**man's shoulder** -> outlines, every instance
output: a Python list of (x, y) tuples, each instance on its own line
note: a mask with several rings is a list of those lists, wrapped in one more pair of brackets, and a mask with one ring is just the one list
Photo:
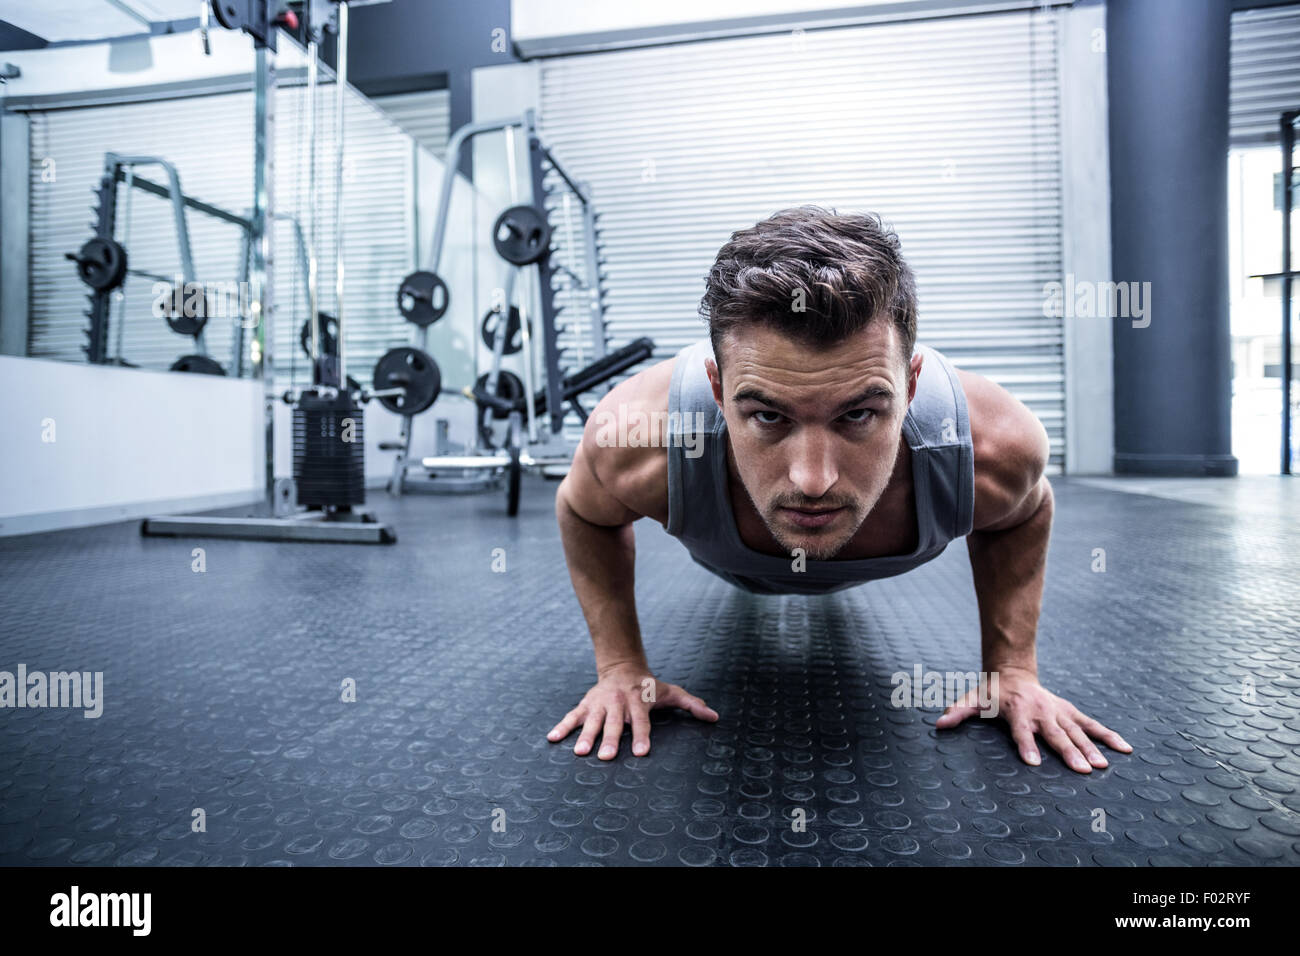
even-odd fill
[(667, 449), (669, 444), (668, 415), (672, 378), (677, 356), (655, 364), (618, 384), (602, 397), (588, 418), (582, 440), (582, 455), (600, 484), (629, 509), (666, 524), (668, 500)]
[(1022, 505), (1033, 495), (1043, 476), (1050, 453), (1050, 444), (1045, 428), (1031, 410), (1000, 385), (981, 375), (953, 367), (965, 396), (970, 424), (974, 464), (975, 493), (974, 514), (974, 529), (987, 529), (1004, 523), (1015, 516)]

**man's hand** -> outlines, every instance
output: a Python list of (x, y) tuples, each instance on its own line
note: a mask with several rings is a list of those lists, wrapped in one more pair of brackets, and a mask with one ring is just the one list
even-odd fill
[(649, 711), (657, 708), (680, 707), (700, 719), (715, 723), (719, 715), (702, 701), (679, 686), (658, 681), (644, 664), (619, 663), (601, 671), (597, 682), (577, 706), (566, 715), (546, 737), (553, 743), (562, 740), (577, 726), (583, 726), (574, 751), (579, 757), (588, 754), (603, 729), (603, 741), (598, 756), (602, 760), (612, 760), (617, 754), (620, 738), (626, 722), (631, 722), (633, 737), (632, 753), (636, 756), (645, 756), (649, 750), (650, 726)]
[[(1047, 691), (1030, 671), (998, 671), (997, 692), (994, 699), (998, 715), (1008, 723), (1022, 759), (1030, 765), (1039, 765), (1041, 760), (1034, 738), (1035, 733), (1041, 735), (1072, 769), (1081, 773), (1090, 773), (1093, 768), (1103, 769), (1109, 764), (1090, 738), (1096, 738), (1118, 752), (1131, 753), (1133, 748), (1116, 733), (1080, 711), (1067, 701)], [(935, 724), (937, 729), (948, 729), (981, 712), (978, 689), (969, 692), (955, 705), (948, 707)]]

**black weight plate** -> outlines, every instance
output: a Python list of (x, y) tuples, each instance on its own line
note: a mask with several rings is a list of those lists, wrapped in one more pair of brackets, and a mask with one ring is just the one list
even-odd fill
[[(503, 348), (502, 355), (514, 355), (522, 350), (522, 323), (518, 307), (511, 305), (507, 325), (507, 335)], [(491, 351), (495, 348), (496, 329), (499, 323), (500, 313), (494, 309), (485, 314), (480, 327), (481, 339), (484, 345)], [(528, 326), (531, 339), (533, 325), (530, 319)]]
[(509, 450), (511, 458), (509, 468), (507, 498), (507, 514), (512, 517), (517, 515), (519, 509), (521, 476), (520, 449), (512, 446)]
[(222, 366), (214, 360), (205, 356), (195, 354), (183, 356), (175, 361), (170, 367), (171, 371), (216, 375), (222, 376), (226, 374)]
[(125, 248), (111, 238), (93, 237), (85, 242), (75, 257), (79, 279), (97, 291), (107, 291), (119, 287), (125, 278), (127, 267), (127, 254)]
[[(318, 314), (318, 324), (321, 341), (322, 357), (337, 356), (337, 320), (331, 315), (322, 312)], [(300, 334), (300, 343), (307, 356), (311, 358), (311, 324), (309, 319), (304, 321)]]
[(444, 280), (435, 273), (426, 271), (415, 271), (404, 279), (398, 291), (398, 308), (405, 319), (421, 327), (427, 327), (444, 315), (449, 305), (449, 290)]
[(196, 284), (175, 284), (163, 300), (163, 313), (169, 327), (176, 333), (197, 338), (213, 311), (212, 300), (204, 290), (201, 299), (185, 291), (187, 286)]
[(230, 2), (213, 2), (212, 10), (218, 22), (227, 29), (241, 29), (243, 25), (240, 20), (238, 4)]
[(405, 396), (384, 396), (379, 399), (385, 407), (398, 414), (413, 415), (424, 411), (433, 405), (441, 390), (441, 373), (436, 361), (422, 350), (412, 347), (399, 347), (387, 351), (378, 361), (373, 372), (373, 388), (377, 391), (395, 387), (403, 387), (407, 390)]
[[(524, 384), (518, 376), (511, 372), (503, 370), (498, 373), (495, 396), (514, 402), (525, 397)], [(485, 418), (488, 414), (493, 418), (500, 420), (508, 418), (508, 412), (484, 407), (481, 411)], [(476, 380), (476, 389), (486, 390), (489, 375), (485, 373)]]
[(520, 266), (535, 263), (548, 253), (551, 236), (551, 228), (544, 212), (531, 205), (516, 205), (508, 208), (502, 212), (495, 222), (492, 233), (494, 246), (499, 255), (507, 261)]

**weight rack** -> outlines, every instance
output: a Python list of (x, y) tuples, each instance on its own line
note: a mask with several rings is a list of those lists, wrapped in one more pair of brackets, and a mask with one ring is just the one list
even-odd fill
[[(77, 253), (67, 253), (67, 258), (77, 262), (79, 275), (91, 288), (86, 344), (83, 348), (89, 362), (94, 364), (125, 363), (120, 353), (110, 360), (108, 353), (111, 294), (124, 283), (129, 274), (170, 282), (169, 278), (129, 268), (126, 249), (115, 240), (118, 200), (118, 183), (164, 198), (171, 204), (184, 288), (196, 281), (186, 210), (190, 209), (236, 226), (241, 230), (241, 281), (247, 283), (252, 222), (250, 218), (202, 201), (183, 193), (178, 170), (172, 163), (162, 157), (106, 152), (100, 182), (94, 191), (96, 197), (94, 234)], [(194, 337), (198, 356), (207, 359), (207, 349), (203, 333), (207, 312), (205, 308), (203, 320), (191, 324), (197, 328), (172, 329)], [(160, 166), (166, 174), (167, 186), (136, 175), (135, 169), (141, 166)], [(241, 320), (233, 349), (231, 368), (236, 369), (241, 364), (243, 324)], [(128, 191), (128, 230), (130, 195)], [(122, 329), (118, 328), (119, 346)]]
[[(542, 139), (537, 127), (535, 110), (529, 109), (519, 116), (464, 125), (455, 131), (447, 143), (433, 236), (424, 272), (415, 274), (436, 276), (445, 240), (453, 186), (462, 151), (475, 137), (492, 132), (506, 132), (513, 169), (513, 132), (522, 131), (528, 147), (530, 185), (534, 209), (544, 209), (544, 199), (549, 193), (545, 180), (548, 167), (560, 177), (578, 199), (581, 209), (586, 282), (582, 283), (568, 268), (563, 270), (586, 291), (589, 301), (588, 317), (593, 354), (597, 358), (605, 356), (605, 335), (596, 232), (596, 214), (589, 189), (570, 175)], [(518, 486), (516, 471), (526, 457), (522, 453), (505, 462), (506, 455), (431, 456), (420, 459), (423, 475), (411, 475), (409, 459), (414, 415), (403, 415), (398, 441), (381, 445), (382, 450), (397, 451), (388, 485), (390, 493), (401, 496), (404, 492), (457, 493), (487, 490), (498, 485), (502, 468), (508, 468), (512, 489)], [(563, 394), (564, 373), (560, 367), (558, 311), (552, 284), (559, 269), (551, 260), (547, 227), (546, 247), (531, 265), (537, 265), (545, 385), (542, 391), (550, 417), (550, 435), (562, 431), (567, 402)], [(534, 389), (530, 388), (533, 361), (526, 305), (519, 310), (525, 351), (525, 408), (507, 427), (506, 446), (516, 446), (526, 428), (530, 444), (537, 443)], [(509, 328), (519, 270), (527, 266), (510, 265), (503, 282), (504, 301), (497, 329)], [(495, 396), (506, 334), (493, 336), (494, 359), (483, 391)], [(426, 348), (428, 323), (419, 323), (414, 340), (420, 349)], [(567, 464), (571, 458), (556, 456), (552, 465)], [(477, 398), (478, 388), (461, 392)], [(543, 460), (527, 454), (527, 460), (536, 463)], [(511, 515), (518, 498), (512, 493)], [(474, 458), (472, 466), (463, 463)]]

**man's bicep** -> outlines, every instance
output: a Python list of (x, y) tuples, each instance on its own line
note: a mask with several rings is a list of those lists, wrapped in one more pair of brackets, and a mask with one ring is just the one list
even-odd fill
[(598, 526), (619, 526), (633, 522), (642, 516), (630, 508), (598, 477), (596, 458), (617, 450), (602, 448), (596, 444), (593, 431), (588, 427), (575, 453), (571, 468), (557, 493), (557, 498), (564, 503), (583, 520)]
[(999, 385), (974, 373), (960, 372), (961, 380), (966, 393), (971, 422), (975, 477), (974, 530), (1000, 530), (1021, 524), (1035, 514), (1051, 491), (1044, 476), (1050, 451), (1050, 444), (1045, 428), (1031, 410)]

